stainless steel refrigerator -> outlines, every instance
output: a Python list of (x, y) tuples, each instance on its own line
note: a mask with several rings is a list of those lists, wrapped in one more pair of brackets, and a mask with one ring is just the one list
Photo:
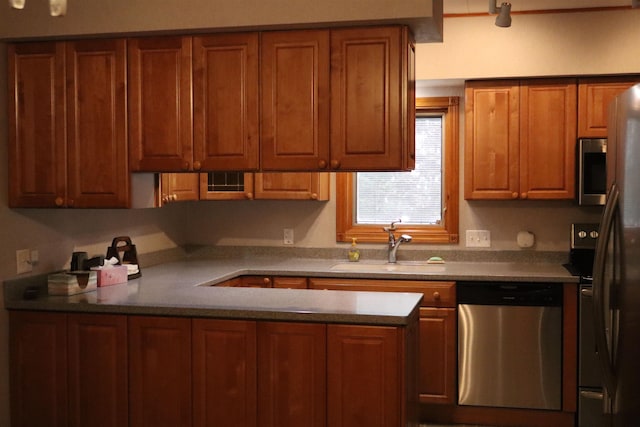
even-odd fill
[(639, 425), (640, 421), (640, 85), (636, 85), (615, 98), (609, 108), (607, 163), (607, 200), (601, 220), (594, 264), (593, 293), (596, 347), (604, 385), (604, 412), (606, 421), (610, 426), (623, 427)]

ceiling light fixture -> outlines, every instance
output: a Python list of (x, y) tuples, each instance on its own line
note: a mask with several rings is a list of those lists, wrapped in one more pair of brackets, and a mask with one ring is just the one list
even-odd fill
[[(67, 0), (49, 0), (49, 7), (50, 15), (56, 17), (62, 16), (66, 15), (67, 7)], [(22, 10), (25, 6), (26, 0), (9, 0), (9, 4), (12, 8)]]
[(506, 2), (502, 2), (501, 6), (497, 8), (497, 0), (489, 0), (489, 14), (499, 14), (496, 18), (495, 25), (499, 27), (511, 27), (511, 17), (510, 13), (511, 9), (511, 3)]

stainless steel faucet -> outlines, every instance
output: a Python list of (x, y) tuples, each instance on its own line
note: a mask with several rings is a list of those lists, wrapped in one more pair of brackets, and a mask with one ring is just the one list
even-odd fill
[(388, 233), (389, 237), (388, 244), (388, 263), (396, 263), (397, 259), (396, 255), (397, 251), (401, 244), (405, 242), (407, 243), (411, 242), (412, 238), (411, 236), (406, 234), (402, 234), (399, 239), (395, 238), (394, 232), (396, 229), (396, 223), (401, 223), (401, 218), (396, 221), (392, 221), (390, 226), (382, 228), (384, 231)]

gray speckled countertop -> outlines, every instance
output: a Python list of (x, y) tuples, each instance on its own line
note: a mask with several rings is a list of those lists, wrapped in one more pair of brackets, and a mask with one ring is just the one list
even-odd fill
[[(574, 283), (579, 281), (558, 263), (478, 262), (451, 262), (429, 265), (419, 262), (405, 261), (392, 266), (382, 261), (364, 261), (353, 263), (334, 259), (257, 257), (252, 259), (201, 259), (170, 262), (143, 269), (141, 277), (123, 284), (99, 288), (95, 291), (71, 296), (47, 296), (46, 291), (46, 275), (4, 281), (5, 308), (10, 309), (24, 309), (58, 311), (206, 317), (392, 325), (403, 325), (414, 314), (421, 299), (422, 294), (387, 292), (353, 292), (337, 291), (216, 287), (212, 285), (240, 275), (261, 275), (419, 280), (476, 281), (512, 281)], [(39, 287), (38, 297), (30, 300), (22, 299), (25, 287)]]

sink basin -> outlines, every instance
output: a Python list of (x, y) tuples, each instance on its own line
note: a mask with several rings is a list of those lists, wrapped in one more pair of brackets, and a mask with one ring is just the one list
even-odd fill
[(337, 271), (378, 272), (422, 272), (426, 273), (439, 272), (443, 272), (445, 268), (443, 264), (433, 264), (422, 261), (400, 261), (394, 264), (383, 261), (369, 261), (365, 262), (351, 262), (339, 263), (332, 266), (331, 270)]

